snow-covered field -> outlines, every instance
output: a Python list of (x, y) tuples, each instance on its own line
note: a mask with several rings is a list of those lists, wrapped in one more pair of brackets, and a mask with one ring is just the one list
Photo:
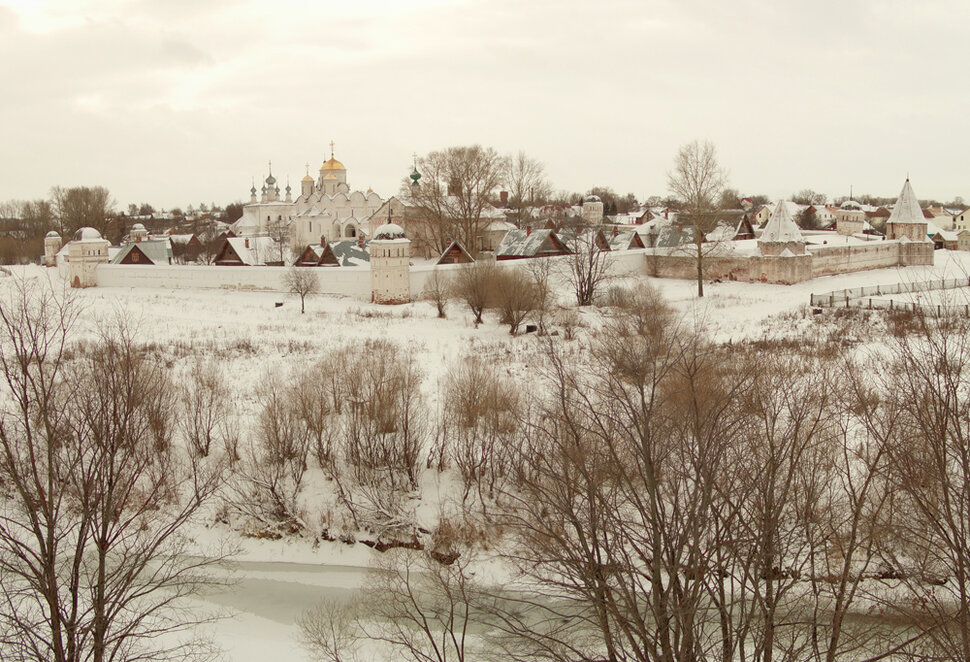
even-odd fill
[[(92, 329), (95, 321), (122, 315), (136, 328), (139, 339), (166, 351), (174, 378), (178, 379), (198, 356), (220, 361), (231, 377), (241, 411), (250, 411), (256, 387), (271, 373), (286, 374), (299, 367), (324, 360), (341, 364), (341, 348), (375, 338), (388, 339), (415, 353), (425, 375), (424, 388), (433, 395), (450, 365), (470, 354), (506, 365), (509, 375), (528, 378), (535, 365), (542, 340), (532, 334), (513, 337), (492, 316), (476, 329), (470, 313), (455, 301), (450, 304), (447, 319), (437, 319), (433, 305), (424, 301), (388, 308), (346, 298), (318, 297), (308, 298), (306, 314), (300, 315), (299, 299), (283, 293), (135, 288), (94, 288), (72, 292), (83, 310), (82, 329)], [(375, 553), (363, 546), (295, 539), (264, 540), (242, 537), (227, 528), (212, 527), (196, 532), (200, 541), (229, 536), (241, 547), (235, 585), (205, 597), (206, 605), (225, 609), (230, 616), (209, 627), (213, 639), (225, 649), (225, 659), (237, 662), (306, 659), (297, 642), (296, 618), (324, 595), (349, 598), (362, 581)], [(697, 300), (695, 282), (645, 278), (671, 305), (693, 321), (704, 326), (714, 339), (725, 342), (783, 335), (809, 337), (821, 322), (808, 308), (810, 294), (853, 287), (966, 275), (970, 270), (970, 253), (937, 251), (936, 266), (888, 269), (822, 278), (791, 286), (729, 282), (705, 284), (705, 298)], [(580, 313), (587, 326), (597, 327), (600, 317), (595, 308)], [(57, 277), (39, 268), (26, 268), (21, 274), (29, 278)], [(568, 304), (569, 292), (561, 290), (561, 303)], [(626, 279), (626, 284), (637, 285), (637, 279)]]

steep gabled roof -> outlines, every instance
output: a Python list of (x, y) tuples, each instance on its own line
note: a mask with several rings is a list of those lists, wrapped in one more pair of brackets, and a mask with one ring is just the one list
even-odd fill
[(778, 242), (782, 243), (804, 241), (801, 232), (791, 215), (790, 208), (786, 201), (778, 201), (772, 213), (759, 240), (761, 242)]
[(457, 240), (452, 241), (436, 262), (435, 265), (450, 264), (461, 264), (474, 262), (475, 260)]
[(279, 263), (280, 252), (278, 243), (270, 237), (233, 237), (226, 238), (215, 260), (216, 264), (232, 264), (237, 262), (249, 266), (261, 266), (271, 263)]
[(923, 212), (910, 184), (908, 177), (886, 223), (908, 224), (921, 223), (926, 222)]

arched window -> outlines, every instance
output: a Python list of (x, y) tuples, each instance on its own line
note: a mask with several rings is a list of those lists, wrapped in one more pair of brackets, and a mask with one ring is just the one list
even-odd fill
[(355, 238), (357, 235), (355, 226), (351, 225), (348, 225), (346, 229), (346, 236), (351, 238)]

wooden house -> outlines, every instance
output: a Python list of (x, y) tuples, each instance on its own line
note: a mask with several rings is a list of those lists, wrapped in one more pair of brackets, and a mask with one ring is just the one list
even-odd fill
[(202, 243), (195, 234), (172, 234), (167, 236), (171, 244), (174, 261), (180, 263), (194, 262), (198, 260), (199, 256), (203, 249)]
[(173, 252), (171, 243), (166, 239), (151, 239), (130, 243), (122, 247), (111, 259), (111, 264), (140, 265), (170, 265), (173, 261)]
[(279, 244), (273, 239), (269, 237), (229, 237), (224, 240), (213, 263), (220, 266), (282, 266), (284, 262)]
[(736, 241), (754, 239), (756, 238), (754, 228), (748, 213), (741, 216), (738, 222), (733, 240)]

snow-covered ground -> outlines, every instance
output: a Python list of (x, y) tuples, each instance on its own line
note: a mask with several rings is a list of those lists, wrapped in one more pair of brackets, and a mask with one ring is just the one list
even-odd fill
[[(307, 313), (301, 316), (299, 299), (282, 293), (136, 288), (93, 288), (71, 292), (83, 310), (82, 328), (91, 329), (94, 321), (122, 315), (136, 327), (139, 339), (167, 351), (176, 380), (198, 356), (218, 360), (230, 374), (242, 409), (249, 409), (257, 386), (269, 373), (282, 373), (319, 360), (341, 362), (344, 347), (375, 338), (389, 339), (414, 352), (426, 376), (424, 384), (429, 393), (436, 392), (449, 367), (462, 357), (473, 355), (505, 364), (510, 375), (528, 378), (542, 341), (531, 334), (513, 337), (491, 317), (476, 329), (468, 312), (456, 302), (450, 303), (447, 320), (438, 319), (431, 303), (421, 302), (387, 308), (350, 299), (318, 296), (307, 300)], [(227, 609), (230, 617), (208, 627), (214, 640), (226, 650), (225, 659), (234, 662), (306, 659), (297, 642), (296, 618), (324, 596), (350, 598), (363, 579), (375, 553), (363, 546), (295, 539), (259, 540), (239, 536), (237, 583), (205, 597), (205, 605)], [(705, 298), (696, 299), (696, 282), (664, 279), (625, 279), (626, 283), (649, 282), (678, 310), (705, 327), (717, 341), (769, 337), (783, 327), (786, 333), (810, 333), (815, 321), (808, 308), (810, 294), (860, 286), (958, 276), (970, 274), (970, 253), (937, 251), (935, 266), (876, 270), (822, 278), (790, 286), (728, 282), (705, 284)], [(236, 535), (228, 529), (213, 528), (197, 531), (199, 540)], [(29, 267), (20, 273), (29, 278), (49, 278), (53, 272)], [(600, 315), (593, 309), (580, 311), (588, 326), (596, 326)], [(568, 304), (569, 292), (562, 290), (561, 301)]]

